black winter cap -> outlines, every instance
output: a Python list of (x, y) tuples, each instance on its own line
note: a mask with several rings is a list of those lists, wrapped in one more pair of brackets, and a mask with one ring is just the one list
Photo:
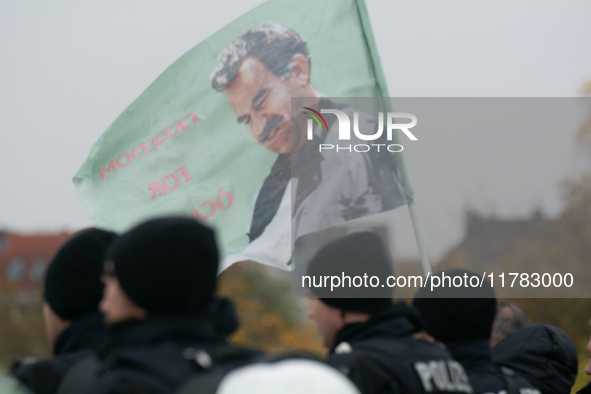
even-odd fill
[(493, 363), (513, 369), (523, 376), (544, 394), (569, 394), (577, 376), (578, 368), (577, 350), (574, 342), (565, 332), (558, 328), (547, 324), (536, 324), (518, 331), (504, 338), (492, 350)]
[(128, 297), (151, 314), (192, 314), (200, 312), (211, 302), (215, 291), (219, 259), (214, 232), (193, 219), (175, 217), (154, 219), (141, 224), (121, 236), (108, 252), (108, 258), (114, 262), (116, 275), (122, 288)]
[(55, 313), (64, 320), (74, 320), (89, 314), (98, 312), (98, 307), (103, 294), (103, 285), (100, 278), (102, 274), (105, 254), (109, 246), (118, 236), (114, 233), (97, 229), (90, 229), (76, 235), (65, 243), (59, 250), (53, 259), (48, 269), (45, 280), (44, 298)]
[[(413, 301), (413, 305), (419, 312), (423, 321), (425, 330), (437, 340), (447, 344), (466, 339), (476, 339), (489, 340), (492, 331), (492, 327), (496, 313), (496, 300), (494, 291), (486, 280), (480, 285), (474, 287), (470, 286), (470, 278), (475, 277), (480, 281), (481, 277), (471, 272), (461, 269), (455, 269), (434, 274), (434, 276), (442, 279), (443, 275), (452, 278), (452, 287), (446, 278), (444, 286), (435, 287), (431, 292), (431, 283), (433, 278), (427, 281), (426, 285), (418, 290)], [(453, 286), (453, 279), (458, 277), (462, 279), (462, 285), (458, 287)], [(459, 284), (459, 280), (457, 278), (455, 284)], [(468, 287), (464, 287), (464, 283), (468, 283)], [(474, 285), (476, 280), (472, 279)]]
[(307, 268), (307, 275), (316, 278), (327, 276), (350, 277), (352, 281), (355, 276), (378, 276), (381, 284), (376, 287), (366, 286), (354, 287), (342, 287), (336, 288), (331, 291), (331, 287), (315, 287), (313, 278), (311, 282), (312, 286), (310, 290), (326, 304), (335, 308), (352, 311), (367, 312), (376, 312), (391, 305), (392, 289), (387, 286), (382, 287), (388, 276), (392, 275), (392, 270), (388, 256), (380, 239), (376, 234), (366, 231), (353, 233), (325, 245), (310, 262)]

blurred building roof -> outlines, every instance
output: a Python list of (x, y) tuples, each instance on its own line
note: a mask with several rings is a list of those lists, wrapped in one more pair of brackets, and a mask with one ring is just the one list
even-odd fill
[(47, 266), (59, 248), (72, 234), (64, 232), (51, 234), (46, 233), (34, 234), (19, 234), (7, 232), (0, 232), (0, 291), (5, 292), (29, 290), (42, 290), (44, 277)]

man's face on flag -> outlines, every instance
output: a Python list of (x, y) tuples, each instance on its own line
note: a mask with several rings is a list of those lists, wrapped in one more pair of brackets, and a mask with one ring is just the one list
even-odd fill
[(300, 97), (309, 93), (308, 71), (308, 63), (304, 56), (297, 54), (292, 57), (291, 71), (288, 77), (282, 78), (272, 73), (263, 62), (253, 57), (246, 58), (242, 64), (235, 80), (224, 92), (229, 103), (236, 114), (239, 122), (247, 126), (252, 137), (260, 144), (270, 150), (279, 154), (286, 154), (292, 151), (290, 130), (291, 120), (291, 97)]

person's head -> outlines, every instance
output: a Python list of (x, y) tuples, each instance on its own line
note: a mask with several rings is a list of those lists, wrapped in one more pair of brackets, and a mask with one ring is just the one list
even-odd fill
[(146, 318), (148, 314), (146, 309), (141, 307), (131, 299), (127, 295), (121, 286), (115, 272), (114, 263), (112, 260), (107, 260), (104, 264), (103, 282), (105, 286), (104, 290), (104, 294), (99, 306), (100, 311), (104, 314), (104, 320), (107, 325), (112, 325), (121, 322), (132, 320), (140, 320)]
[(219, 56), (217, 66), (210, 77), (213, 88), (224, 93), (227, 100), (237, 116), (238, 122), (246, 125), (251, 135), (257, 142), (273, 152), (284, 154), (291, 152), (291, 97), (312, 97), (316, 95), (310, 84), (310, 73), (311, 59), (307, 43), (294, 30), (286, 28), (275, 22), (265, 22), (249, 30), (225, 48)]
[(577, 377), (579, 364), (577, 354), (577, 348), (572, 338), (565, 332), (559, 328), (548, 324), (533, 324), (507, 336), (491, 350), (492, 361), (496, 366), (509, 368), (524, 378), (542, 393), (547, 394), (569, 394)]
[[(489, 340), (491, 335), (493, 322), (496, 314), (496, 300), (494, 291), (491, 287), (490, 282), (484, 281), (482, 286), (475, 280), (482, 281), (482, 277), (465, 270), (455, 269), (435, 274), (424, 286), (418, 290), (413, 301), (413, 305), (419, 312), (423, 321), (425, 331), (439, 341), (447, 345), (462, 340)], [(431, 283), (440, 285), (431, 290)]]
[(101, 282), (101, 276), (104, 258), (107, 248), (118, 236), (114, 233), (97, 229), (90, 229), (82, 232), (69, 239), (59, 250), (49, 265), (45, 279), (43, 313), (48, 340), (53, 346), (61, 333), (74, 321), (89, 315), (98, 313), (98, 306), (103, 294), (103, 286)]
[(104, 267), (105, 292), (99, 307), (109, 325), (131, 320), (161, 315), (197, 315), (203, 313), (212, 301), (216, 286), (216, 279), (218, 267), (218, 251), (213, 231), (192, 219), (171, 217), (150, 220), (137, 226), (121, 236), (110, 248)]
[[(375, 276), (379, 278), (380, 283), (385, 283), (388, 276), (392, 275), (392, 268), (386, 251), (379, 237), (373, 233), (365, 231), (350, 234), (327, 244), (314, 256), (308, 265), (305, 278), (309, 278), (307, 291), (314, 297), (310, 304), (308, 315), (314, 322), (325, 346), (329, 348), (335, 346), (334, 340), (338, 331), (348, 324), (368, 320), (371, 315), (384, 309), (391, 305), (392, 293), (390, 287), (372, 286), (371, 278)], [(330, 286), (336, 282), (327, 281), (327, 285), (317, 286), (322, 279), (326, 277), (338, 277), (341, 283), (338, 287)], [(353, 283), (360, 282), (366, 281), (367, 286), (354, 287)]]
[(529, 318), (525, 312), (520, 306), (513, 302), (503, 301), (499, 301), (497, 304), (497, 313), (493, 324), (492, 335), (491, 333), (490, 344), (491, 348), (497, 344), (507, 336), (513, 333), (531, 325), (532, 324)]
[(308, 359), (287, 359), (278, 362), (252, 364), (232, 371), (221, 381), (217, 393), (222, 394), (352, 394), (359, 394), (357, 387), (341, 372), (326, 364), (319, 361)]

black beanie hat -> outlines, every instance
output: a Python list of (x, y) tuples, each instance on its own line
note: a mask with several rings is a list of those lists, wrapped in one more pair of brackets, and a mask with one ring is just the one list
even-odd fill
[[(335, 308), (351, 311), (367, 312), (374, 313), (391, 305), (392, 289), (387, 286), (382, 287), (388, 276), (392, 275), (392, 270), (388, 256), (380, 239), (376, 234), (365, 231), (353, 233), (329, 243), (322, 248), (310, 262), (307, 268), (307, 275), (312, 278), (310, 282), (312, 286), (309, 290), (326, 304)], [(334, 288), (331, 292), (331, 287), (314, 287), (314, 277), (337, 276), (342, 279), (344, 275), (350, 277), (352, 281), (355, 276), (363, 277), (366, 273), (368, 278), (376, 275), (380, 280), (380, 285), (376, 287), (363, 287), (344, 287)]]
[(122, 288), (128, 297), (151, 314), (192, 314), (200, 312), (211, 302), (215, 291), (219, 257), (214, 234), (212, 230), (192, 219), (175, 217), (154, 219), (141, 224), (121, 236), (108, 252), (108, 259), (114, 261), (115, 273)]
[[(480, 282), (481, 277), (471, 272), (461, 269), (455, 269), (434, 274), (441, 279), (445, 273), (445, 277), (461, 277), (462, 287), (449, 287), (449, 281), (445, 280), (446, 287), (440, 286), (435, 288), (431, 292), (431, 280), (427, 281), (426, 285), (418, 290), (413, 301), (413, 306), (418, 309), (424, 324), (425, 330), (437, 340), (447, 344), (466, 339), (479, 340), (489, 340), (492, 331), (492, 327), (496, 313), (496, 300), (494, 292), (489, 282), (485, 280), (481, 286), (470, 287), (470, 277), (476, 276)], [(463, 275), (467, 275), (468, 288), (464, 287), (465, 279)], [(477, 284), (474, 278), (472, 283)]]
[(65, 243), (59, 250), (53, 259), (47, 271), (45, 282), (44, 297), (51, 308), (59, 317), (65, 320), (74, 320), (89, 314), (98, 312), (98, 307), (103, 294), (103, 285), (100, 278), (102, 274), (105, 254), (108, 247), (118, 236), (114, 233), (97, 229), (90, 229), (76, 235)]

